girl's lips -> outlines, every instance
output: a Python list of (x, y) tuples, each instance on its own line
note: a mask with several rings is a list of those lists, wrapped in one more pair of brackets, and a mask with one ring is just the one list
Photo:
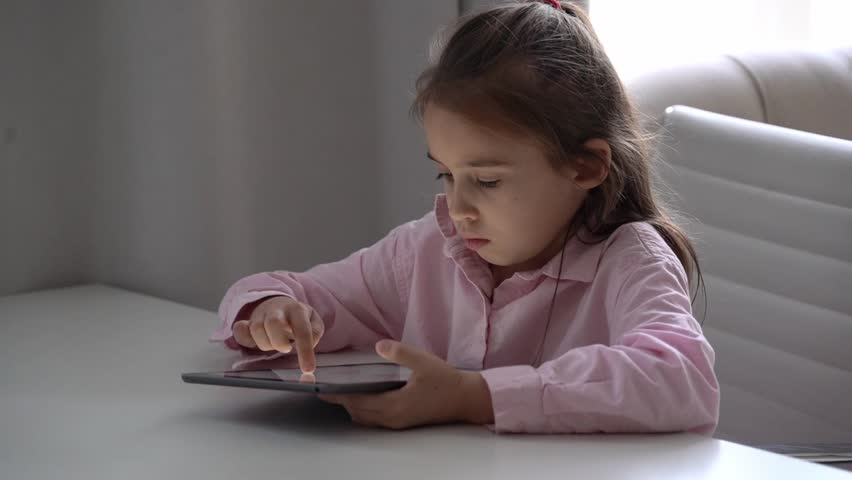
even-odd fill
[(481, 248), (491, 241), (484, 239), (465, 239), (465, 244), (467, 248), (475, 251)]

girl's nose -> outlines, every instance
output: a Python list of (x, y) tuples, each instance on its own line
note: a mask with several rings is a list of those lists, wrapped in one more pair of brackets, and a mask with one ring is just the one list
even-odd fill
[(468, 199), (466, 195), (456, 189), (456, 191), (452, 192), (448, 195), (448, 201), (449, 213), (452, 220), (457, 223), (474, 221), (478, 219), (478, 211)]

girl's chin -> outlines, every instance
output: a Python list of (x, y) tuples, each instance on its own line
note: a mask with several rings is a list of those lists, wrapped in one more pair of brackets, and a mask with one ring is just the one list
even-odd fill
[(511, 267), (519, 263), (518, 259), (513, 258), (502, 255), (498, 252), (495, 252), (493, 243), (490, 243), (474, 251), (477, 255), (492, 266), (503, 267)]
[(498, 264), (496, 263), (495, 262), (493, 256), (488, 254), (488, 252), (484, 252), (483, 249), (480, 249), (474, 252), (477, 254), (477, 255), (488, 263), (494, 265)]
[(477, 255), (491, 265), (501, 267), (511, 266), (512, 262), (508, 262), (503, 258), (498, 255), (496, 255), (487, 248), (476, 251)]
[(523, 260), (499, 255), (487, 248), (475, 252), (480, 256), (480, 257), (492, 266), (503, 268), (511, 268), (520, 267), (524, 262)]

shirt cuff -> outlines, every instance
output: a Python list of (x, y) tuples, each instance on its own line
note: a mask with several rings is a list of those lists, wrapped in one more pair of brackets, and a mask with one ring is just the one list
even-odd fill
[(480, 371), (490, 390), (495, 421), (494, 427), (488, 427), (498, 433), (511, 432), (545, 432), (549, 430), (547, 419), (543, 412), (542, 399), (543, 389), (540, 376), (533, 366), (508, 366)]
[(237, 314), (247, 305), (263, 298), (274, 296), (282, 296), (293, 297), (279, 291), (252, 291), (240, 295), (230, 301), (226, 308), (222, 322), (209, 338), (209, 342), (222, 342), (231, 337), (232, 337), (232, 326), (236, 319)]

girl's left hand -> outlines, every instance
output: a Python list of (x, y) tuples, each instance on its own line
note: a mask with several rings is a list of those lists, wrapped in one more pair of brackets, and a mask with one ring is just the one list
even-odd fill
[(325, 394), (318, 396), (321, 400), (343, 406), (348, 412), (355, 423), (366, 426), (400, 429), (429, 424), (464, 422), (485, 424), (493, 422), (493, 409), (487, 384), (478, 372), (460, 371), (431, 353), (390, 340), (381, 340), (376, 345), (376, 350), (379, 355), (412, 371), (406, 385), (400, 389), (378, 394)]

